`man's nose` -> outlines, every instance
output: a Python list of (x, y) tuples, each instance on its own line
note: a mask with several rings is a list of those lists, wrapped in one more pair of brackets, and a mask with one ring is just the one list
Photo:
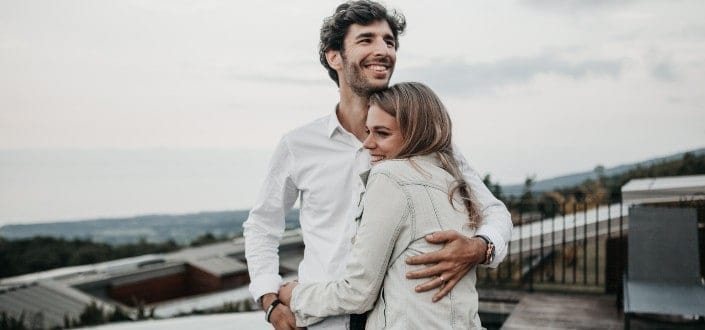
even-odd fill
[(375, 55), (379, 55), (386, 56), (389, 54), (390, 48), (385, 40), (381, 39), (379, 39), (374, 43), (374, 47)]

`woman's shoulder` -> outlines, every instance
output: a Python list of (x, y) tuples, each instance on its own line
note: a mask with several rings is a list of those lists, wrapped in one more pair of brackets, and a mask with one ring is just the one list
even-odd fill
[(371, 169), (371, 174), (390, 173), (395, 173), (408, 167), (408, 159), (390, 159), (379, 162), (373, 165)]
[(392, 159), (383, 161), (373, 166), (369, 175), (385, 175), (398, 182), (432, 181), (434, 179), (446, 175), (445, 170), (442, 169), (435, 155), (426, 155), (424, 156), (417, 156), (409, 158), (399, 159)]

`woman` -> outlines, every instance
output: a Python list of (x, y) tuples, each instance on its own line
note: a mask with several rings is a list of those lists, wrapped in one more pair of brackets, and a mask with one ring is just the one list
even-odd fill
[(444, 107), (432, 90), (420, 83), (401, 83), (371, 96), (366, 124), (369, 134), (363, 146), (370, 151), (373, 168), (361, 176), (366, 185), (366, 191), (360, 202), (359, 226), (350, 260), (347, 265), (345, 276), (339, 281), (312, 283), (290, 283), (280, 290), (279, 297), (295, 314), (298, 326), (307, 326), (331, 315), (363, 313), (373, 308), (367, 319), (366, 329), (472, 329), (481, 328), (478, 312), (478, 298), (475, 286), (476, 277), (474, 269), (459, 282), (446, 298), (434, 303), (432, 299), (433, 292), (417, 293), (413, 288), (424, 281), (406, 279), (405, 274), (422, 266), (409, 266), (403, 261), (408, 257), (436, 250), (438, 246), (426, 242), (423, 236), (437, 231), (451, 229), (472, 237), (481, 220), (468, 185), (463, 180), (452, 151), (450, 118)]

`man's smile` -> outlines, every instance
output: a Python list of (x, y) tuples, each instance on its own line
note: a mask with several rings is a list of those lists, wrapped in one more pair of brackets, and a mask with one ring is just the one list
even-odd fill
[(373, 71), (374, 73), (381, 74), (385, 74), (385, 75), (389, 73), (392, 66), (391, 61), (391, 60), (386, 59), (388, 60), (381, 61), (377, 60), (363, 63), (363, 67), (366, 69)]

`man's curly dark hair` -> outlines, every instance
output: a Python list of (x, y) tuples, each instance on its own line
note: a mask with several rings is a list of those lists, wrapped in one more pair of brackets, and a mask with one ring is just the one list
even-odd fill
[(376, 2), (365, 0), (360, 0), (356, 1), (349, 1), (338, 6), (333, 15), (325, 19), (321, 28), (319, 50), (320, 62), (328, 71), (330, 77), (339, 86), (339, 78), (337, 73), (328, 63), (325, 54), (328, 50), (344, 51), (344, 42), (345, 35), (349, 27), (353, 24), (368, 25), (376, 21), (385, 20), (389, 25), (395, 39), (395, 49), (399, 48), (398, 36), (402, 34), (406, 27), (406, 21), (404, 15), (395, 11), (389, 11), (382, 5)]

